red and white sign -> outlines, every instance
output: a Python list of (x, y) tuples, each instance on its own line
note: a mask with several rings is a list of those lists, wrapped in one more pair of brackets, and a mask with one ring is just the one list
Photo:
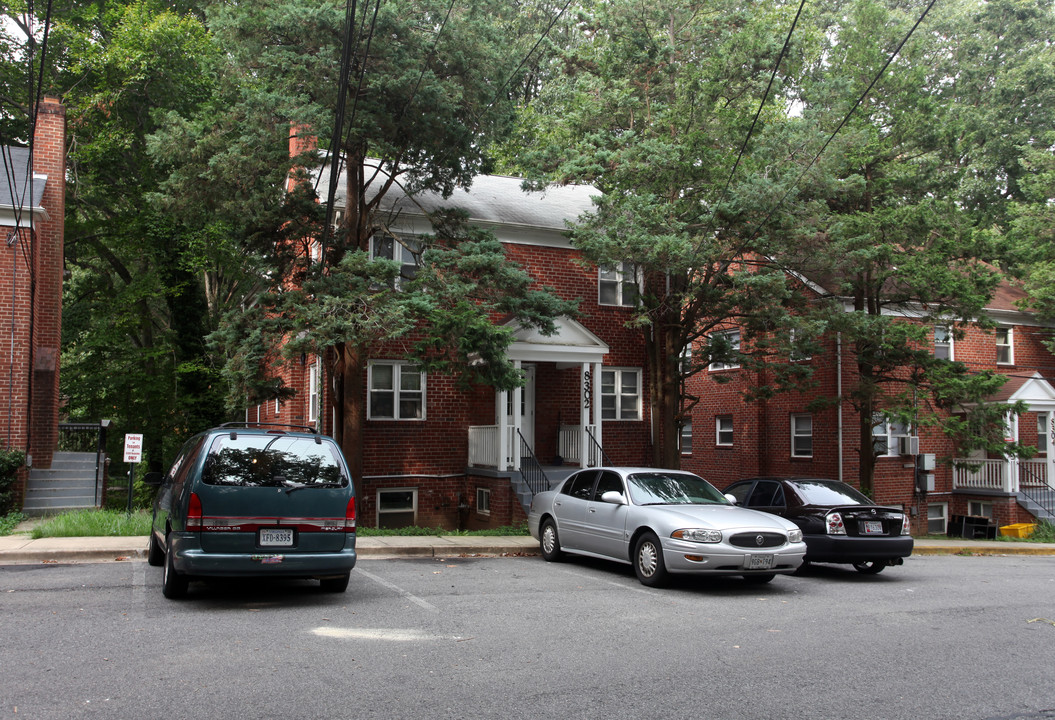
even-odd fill
[(124, 462), (129, 463), (137, 463), (141, 462), (142, 456), (142, 448), (143, 434), (126, 434), (124, 444)]

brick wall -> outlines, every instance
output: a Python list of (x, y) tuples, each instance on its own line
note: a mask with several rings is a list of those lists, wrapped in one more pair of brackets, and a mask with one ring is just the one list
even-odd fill
[[(65, 111), (57, 99), (47, 97), (38, 108), (33, 150), (33, 173), (48, 176), (41, 205), (49, 216), (33, 218), (31, 230), (29, 209), (23, 213), (21, 221), (26, 227), (16, 233), (10, 228), (3, 228), (4, 243), (0, 244), (0, 318), (5, 328), (5, 364), (0, 393), (5, 431), (0, 440), (2, 447), (26, 451), (33, 466), (49, 468), (57, 442), (59, 399), (59, 354), (60, 350), (65, 188)], [(27, 473), (23, 468), (15, 489), (20, 503)]]

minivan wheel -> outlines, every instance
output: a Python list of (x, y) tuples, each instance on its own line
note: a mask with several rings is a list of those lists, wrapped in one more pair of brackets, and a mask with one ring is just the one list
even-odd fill
[(147, 559), (149, 566), (160, 567), (164, 564), (165, 554), (157, 541), (156, 536), (152, 530), (149, 537)]
[(179, 599), (186, 595), (189, 583), (188, 576), (179, 573), (173, 568), (172, 550), (171, 541), (166, 543), (167, 547), (163, 569), (163, 583), (162, 592), (165, 597), (171, 599)]
[(320, 578), (320, 589), (325, 592), (340, 593), (345, 592), (348, 586), (350, 578), (350, 573), (346, 573), (342, 575), (334, 577), (328, 577)]

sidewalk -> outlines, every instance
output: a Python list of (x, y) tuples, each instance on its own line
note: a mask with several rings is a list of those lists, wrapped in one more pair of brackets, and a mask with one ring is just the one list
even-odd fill
[[(0, 564), (61, 563), (141, 560), (146, 558), (147, 537), (133, 537), (44, 538), (32, 540), (27, 533), (0, 537)], [(451, 557), (468, 556), (485, 557), (535, 555), (539, 553), (538, 542), (529, 536), (482, 537), (478, 536), (435, 536), (419, 537), (386, 536), (357, 538), (356, 547), (360, 558)], [(949, 539), (916, 539), (913, 555), (969, 555), (974, 556), (1055, 555), (1055, 543), (1038, 543)]]

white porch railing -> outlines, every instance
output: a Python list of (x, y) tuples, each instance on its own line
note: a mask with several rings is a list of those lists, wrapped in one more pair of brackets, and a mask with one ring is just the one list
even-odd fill
[[(583, 430), (581, 425), (565, 425), (560, 428), (558, 453), (564, 459), (565, 463), (576, 464), (581, 464), (581, 450), (583, 442)], [(596, 467), (603, 464), (600, 457), (600, 453), (596, 443), (591, 440), (587, 442), (588, 456), (586, 466), (591, 467)], [(597, 432), (596, 425), (586, 425), (588, 431), (596, 438)]]
[(997, 459), (977, 460), (957, 459), (953, 469), (953, 488), (984, 490), (1013, 493), (1018, 491), (1020, 487), (1046, 487), (1048, 483), (1046, 461), (1034, 459), (1026, 460), (1015, 460)]
[[(512, 458), (507, 458), (505, 463), (499, 463), (499, 437), (500, 427), (496, 425), (469, 427), (469, 466), (492, 467), (504, 470), (512, 465)], [(566, 464), (579, 465), (582, 453), (583, 437), (582, 425), (575, 426), (562, 426), (559, 433), (559, 445), (558, 452)], [(595, 467), (603, 464), (597, 444), (591, 440), (587, 443), (589, 467)], [(508, 429), (507, 447), (510, 453), (515, 452), (520, 446), (516, 436), (516, 430), (511, 425)], [(587, 428), (596, 435), (596, 426), (588, 424)]]
[[(499, 437), (500, 428), (497, 424), (488, 426), (470, 426), (468, 438), (469, 444), (469, 462), (470, 466), (492, 467), (505, 470), (508, 466), (511, 458), (506, 458), (505, 462), (499, 463), (500, 448)], [(520, 447), (516, 441), (516, 429), (509, 425), (507, 429), (507, 447), (511, 453)]]

